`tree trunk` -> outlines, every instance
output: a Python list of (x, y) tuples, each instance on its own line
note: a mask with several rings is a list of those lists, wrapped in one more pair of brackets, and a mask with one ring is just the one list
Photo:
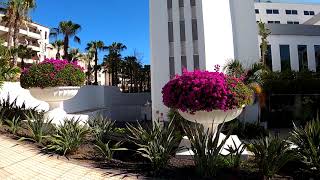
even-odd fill
[(64, 58), (68, 60), (70, 63), (71, 61), (71, 60), (68, 53), (69, 43), (69, 39), (68, 35), (65, 35), (64, 40)]
[(21, 58), (21, 69), (23, 70), (25, 65), (24, 58)]
[(95, 65), (94, 69), (95, 73), (95, 80), (94, 85), (98, 85), (98, 53), (96, 49), (95, 54)]

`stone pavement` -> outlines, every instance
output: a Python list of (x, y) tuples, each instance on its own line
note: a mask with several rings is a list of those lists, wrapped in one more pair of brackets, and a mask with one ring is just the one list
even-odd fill
[(0, 135), (0, 180), (51, 180), (55, 179), (60, 180), (93, 180), (106, 179), (110, 180), (123, 179), (143, 179), (136, 175), (123, 173), (119, 171), (113, 170), (109, 170), (100, 169), (96, 168), (89, 164), (80, 163), (75, 161), (69, 161), (62, 157), (58, 158), (53, 156), (50, 156), (40, 153), (38, 149), (36, 149), (30, 145), (24, 145), (16, 141)]

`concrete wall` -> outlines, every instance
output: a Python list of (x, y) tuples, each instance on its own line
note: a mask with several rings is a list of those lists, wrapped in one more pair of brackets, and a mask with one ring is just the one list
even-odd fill
[(299, 71), (298, 45), (307, 45), (308, 53), (308, 66), (310, 70), (315, 71), (316, 67), (314, 45), (320, 45), (320, 36), (304, 36), (284, 35), (272, 35), (268, 37), (269, 44), (271, 44), (272, 60), (272, 70), (275, 71), (281, 71), (280, 49), (279, 45), (289, 45), (290, 47), (290, 55), (291, 69), (294, 70)]
[[(314, 16), (306, 15), (304, 15), (304, 11), (314, 11), (316, 16), (316, 14), (320, 13), (320, 4), (304, 4), (284, 3), (255, 3), (255, 9), (259, 9), (260, 13), (256, 15), (256, 20), (259, 21), (261, 20), (266, 23), (269, 21), (280, 21), (281, 24), (287, 24), (287, 21), (297, 21), (301, 24), (302, 24)], [(266, 9), (277, 9), (279, 10), (279, 14), (268, 14), (266, 13)], [(296, 10), (298, 11), (298, 15), (287, 15), (285, 11), (287, 10)]]
[[(151, 97), (150, 93), (146, 93), (126, 94), (120, 92), (119, 88), (106, 86), (83, 86), (79, 91), (77, 95), (73, 98), (64, 102), (63, 103), (63, 109), (69, 114), (80, 114), (89, 115), (99, 113), (109, 117), (114, 120), (123, 121), (127, 121), (144, 120), (146, 114), (148, 120), (151, 120), (151, 107), (147, 107), (144, 105), (148, 102), (151, 102)], [(6, 82), (0, 91), (0, 99), (6, 99), (9, 93), (11, 101), (17, 98), (18, 105), (22, 105), (24, 101), (29, 108), (38, 106), (38, 110), (48, 110), (48, 104), (44, 102), (37, 100), (31, 96), (28, 90), (21, 88), (20, 83), (16, 83)]]

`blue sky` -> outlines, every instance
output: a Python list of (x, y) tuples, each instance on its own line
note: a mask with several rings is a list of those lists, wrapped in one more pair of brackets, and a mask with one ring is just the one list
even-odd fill
[[(129, 48), (124, 53), (124, 55), (132, 55), (135, 50), (141, 54), (141, 59), (143, 63), (148, 64), (149, 62), (150, 51), (149, 46), (149, 33), (148, 0), (92, 0), (88, 1), (80, 0), (37, 0), (37, 8), (32, 13), (32, 18), (34, 21), (49, 27), (57, 27), (59, 22), (63, 20), (71, 20), (82, 25), (82, 29), (79, 34), (82, 41), (80, 45), (71, 43), (71, 45), (80, 49), (83, 50), (88, 42), (92, 40), (101, 40), (110, 45), (113, 42), (122, 42)], [(320, 0), (279, 0), (283, 2), (319, 2)]]

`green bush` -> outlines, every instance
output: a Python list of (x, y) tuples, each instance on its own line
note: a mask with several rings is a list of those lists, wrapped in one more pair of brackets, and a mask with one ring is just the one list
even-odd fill
[(110, 144), (113, 142), (109, 141), (106, 143), (102, 142), (101, 140), (97, 140), (95, 143), (95, 146), (98, 151), (102, 156), (104, 159), (109, 161), (112, 160), (113, 156), (116, 151), (122, 151), (129, 150), (126, 148), (120, 148), (123, 143), (121, 141), (116, 143), (112, 145)]
[(283, 140), (282, 140), (278, 137), (266, 137), (258, 140), (254, 140), (251, 145), (248, 146), (249, 150), (254, 153), (255, 162), (256, 162), (258, 167), (260, 171), (264, 177), (271, 178), (287, 163), (295, 158), (294, 152), (290, 150), (290, 145), (287, 141)]
[(192, 126), (186, 124), (185, 130), (186, 134), (187, 134), (191, 144), (191, 148), (194, 153), (194, 159), (197, 173), (202, 176), (206, 178), (210, 178), (215, 177), (220, 170), (229, 166), (228, 161), (222, 156), (220, 154), (227, 140), (231, 136), (232, 128), (220, 144), (219, 142), (220, 134), (222, 130), (223, 125), (215, 132), (209, 130), (209, 129), (205, 131), (203, 126), (197, 124)]
[(97, 140), (101, 140), (102, 141), (107, 138), (110, 134), (115, 128), (115, 121), (114, 123), (111, 119), (105, 118), (101, 115), (98, 116), (89, 118), (88, 123), (89, 126), (91, 130), (95, 136)]
[(306, 166), (305, 170), (318, 178), (320, 178), (320, 121), (318, 117), (317, 119), (312, 121), (308, 122), (304, 128), (300, 128), (296, 126), (294, 126), (294, 130), (292, 131), (290, 139), (296, 147), (295, 151), (298, 154), (299, 160), (305, 164)]
[(66, 120), (56, 128), (56, 133), (48, 137), (49, 143), (45, 148), (47, 150), (52, 151), (65, 156), (76, 151), (84, 141), (85, 137), (89, 131), (86, 125), (81, 125), (79, 120), (74, 120), (76, 119)]
[(244, 139), (248, 140), (253, 139), (261, 139), (259, 138), (268, 136), (269, 132), (264, 127), (259, 125), (259, 123), (248, 123), (237, 120), (238, 121), (234, 121), (227, 123), (226, 127), (232, 126), (233, 128), (233, 135), (237, 135), (240, 139)]
[(80, 86), (84, 85), (85, 78), (85, 74), (80, 66), (75, 63), (70, 63), (65, 60), (60, 60), (48, 59), (40, 63), (32, 65), (29, 69), (24, 69), (22, 73), (20, 78), (21, 86), (26, 89), (31, 88), (37, 87), (44, 88), (48, 87), (67, 86)]
[(140, 148), (136, 150), (140, 155), (146, 158), (151, 162), (153, 170), (156, 172), (166, 167), (172, 155), (175, 155), (176, 151), (176, 145), (180, 142), (178, 138), (174, 135), (174, 128), (171, 122), (169, 125), (162, 127), (158, 124), (156, 122), (151, 130), (144, 129), (139, 122), (136, 128), (132, 125), (128, 124), (127, 127), (130, 133), (129, 137), (130, 141), (137, 145)]
[(14, 117), (11, 119), (6, 119), (5, 122), (8, 126), (9, 127), (9, 131), (13, 134), (16, 135), (18, 130), (20, 129), (22, 120), (21, 119), (19, 116), (18, 117)]
[(19, 140), (31, 140), (36, 142), (40, 144), (42, 143), (44, 137), (45, 137), (53, 132), (54, 132), (54, 125), (52, 124), (52, 120), (44, 120), (43, 116), (41, 115), (29, 113), (30, 114), (25, 116), (29, 117), (27, 119), (27, 127), (30, 133), (31, 133), (31, 137), (29, 138), (22, 138)]

